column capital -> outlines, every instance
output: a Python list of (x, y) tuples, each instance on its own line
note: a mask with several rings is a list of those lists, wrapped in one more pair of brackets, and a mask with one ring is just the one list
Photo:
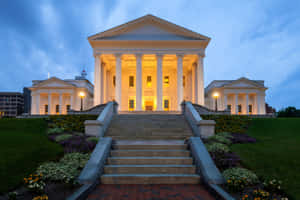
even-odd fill
[(158, 58), (162, 59), (165, 54), (161, 53), (157, 53), (155, 54), (156, 58)]
[(176, 57), (178, 58), (182, 58), (186, 55), (183, 53), (176, 53)]
[(116, 53), (113, 55), (117, 58), (121, 58), (123, 54), (124, 53)]
[(142, 53), (136, 53), (134, 54), (136, 58), (137, 59), (141, 59), (142, 58), (144, 54)]

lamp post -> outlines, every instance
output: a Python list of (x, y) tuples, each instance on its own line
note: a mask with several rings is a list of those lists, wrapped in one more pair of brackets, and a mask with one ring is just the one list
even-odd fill
[(219, 93), (217, 92), (216, 91), (213, 95), (213, 96), (215, 100), (215, 111), (217, 111), (218, 110), (217, 105), (217, 100), (219, 96)]
[(83, 100), (85, 96), (85, 93), (84, 92), (80, 92), (79, 95), (81, 100), (81, 104), (80, 111), (83, 111)]

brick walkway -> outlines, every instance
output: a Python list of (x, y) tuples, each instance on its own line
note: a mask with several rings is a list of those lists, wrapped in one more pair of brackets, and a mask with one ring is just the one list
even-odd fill
[(216, 200), (203, 186), (199, 185), (161, 185), (163, 184), (155, 185), (108, 185), (102, 184), (104, 185), (98, 185), (94, 191), (89, 195), (88, 200)]

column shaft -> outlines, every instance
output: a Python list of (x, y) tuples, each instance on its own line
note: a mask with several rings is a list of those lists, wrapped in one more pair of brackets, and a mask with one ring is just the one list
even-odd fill
[(52, 107), (51, 102), (52, 104), (51, 97), (51, 93), (48, 93), (48, 114), (50, 115), (52, 113), (51, 110)]
[(182, 103), (183, 99), (183, 85), (182, 81), (183, 77), (183, 65), (182, 67), (183, 61), (183, 55), (177, 55), (177, 104), (178, 108), (176, 109), (180, 110), (181, 109), (181, 105), (180, 104)]
[(162, 100), (163, 96), (162, 85), (162, 60), (163, 56), (161, 55), (156, 55), (157, 61), (157, 94), (156, 98), (157, 106), (156, 110), (161, 111), (163, 110)]
[(227, 108), (227, 98), (228, 98), (226, 93), (224, 93), (224, 110), (228, 109)]
[(61, 93), (59, 95), (59, 114), (62, 114), (62, 105), (63, 107), (62, 102), (62, 97), (63, 97)]
[(249, 112), (249, 100), (248, 93), (246, 93), (246, 113), (248, 116)]
[(101, 56), (99, 55), (95, 55), (95, 59), (94, 74), (94, 106), (97, 105), (99, 105), (101, 102), (100, 103), (101, 87)]
[(238, 114), (238, 106), (239, 108), (238, 103), (238, 93), (236, 93), (235, 96), (235, 114)]
[(122, 98), (122, 90), (121, 92), (122, 88), (122, 63), (121, 56), (123, 55), (119, 54), (116, 54), (116, 86), (115, 90), (116, 94), (115, 95), (117, 103), (119, 104), (118, 109), (121, 110)]
[(106, 103), (106, 66), (105, 63), (102, 67), (101, 74), (102, 74), (102, 78), (101, 89), (102, 94), (101, 97), (102, 95), (101, 100), (102, 104)]
[(203, 63), (203, 57), (202, 55), (198, 55), (197, 70), (197, 102), (199, 105), (203, 105), (204, 107), (204, 80)]
[(256, 94), (256, 99), (258, 100), (256, 100), (257, 114), (261, 114), (260, 107), (261, 107), (261, 103), (260, 96), (259, 94)]
[(195, 70), (196, 72), (195, 66), (193, 63), (192, 68), (192, 86), (191, 84), (192, 90), (192, 102), (195, 103), (196, 103), (196, 94), (195, 96), (196, 92), (196, 75)]
[(72, 92), (70, 95), (70, 109), (73, 109), (73, 107), (74, 101), (73, 103), (74, 100)]
[(141, 111), (142, 109), (142, 56), (141, 54), (137, 54), (136, 57), (136, 110)]
[(37, 93), (36, 96), (36, 114), (41, 114), (40, 111), (40, 93)]

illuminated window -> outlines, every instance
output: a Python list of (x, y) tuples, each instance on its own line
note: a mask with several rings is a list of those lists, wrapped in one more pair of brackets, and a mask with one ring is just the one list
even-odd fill
[(115, 88), (116, 82), (116, 76), (113, 76), (113, 85)]
[(152, 87), (152, 77), (151, 76), (147, 76), (147, 87)]
[(227, 110), (231, 111), (231, 105), (229, 103), (227, 106)]
[(164, 110), (167, 111), (169, 110), (169, 101), (170, 100), (166, 99), (164, 101)]
[(56, 113), (59, 114), (59, 105), (57, 103), (56, 108)]
[(240, 114), (242, 111), (242, 105), (240, 103), (238, 106), (238, 113)]
[(66, 108), (67, 112), (70, 111), (70, 107), (71, 109), (70, 105), (66, 105)]
[(251, 110), (253, 109), (251, 103), (249, 106), (248, 104), (249, 114), (252, 114), (253, 111)]
[(183, 87), (185, 87), (185, 75), (184, 77), (183, 75), (182, 80)]
[(129, 110), (132, 111), (134, 110), (134, 106), (135, 102), (134, 99), (129, 99)]
[(44, 107), (45, 114), (48, 114), (49, 110), (48, 112), (48, 106), (47, 103)]
[(134, 76), (129, 76), (129, 87), (134, 87)]
[(168, 87), (169, 85), (169, 76), (164, 76), (164, 86)]

